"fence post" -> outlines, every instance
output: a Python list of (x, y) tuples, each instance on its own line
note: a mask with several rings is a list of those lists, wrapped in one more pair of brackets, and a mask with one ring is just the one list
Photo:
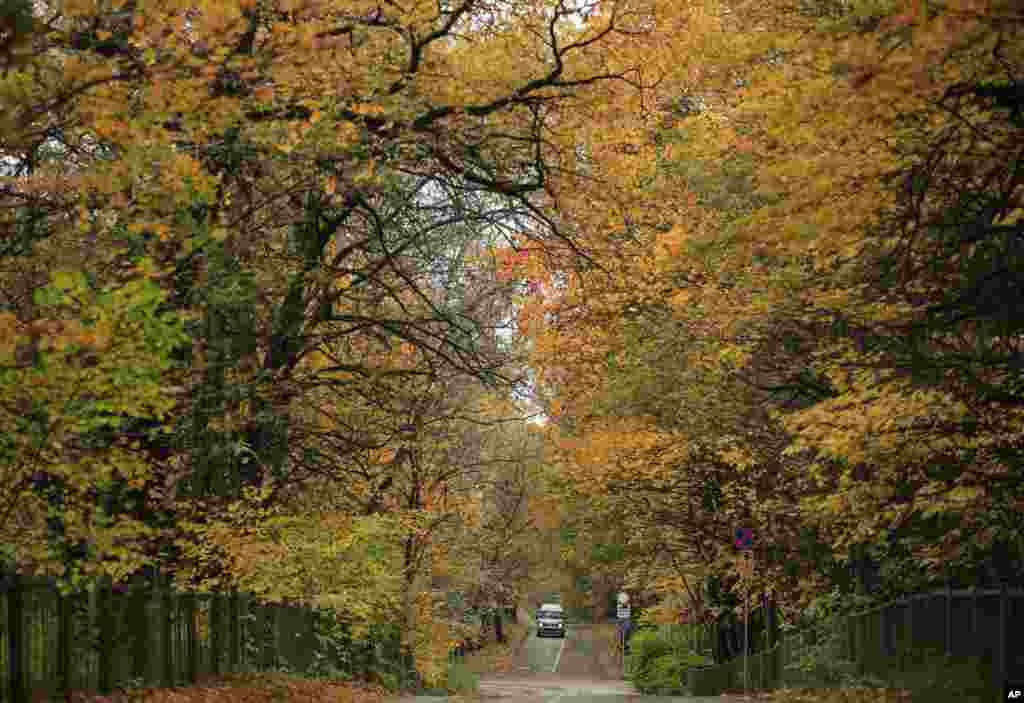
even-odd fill
[(1008, 646), (1007, 629), (1007, 622), (1009, 618), (1009, 606), (1006, 580), (1001, 580), (999, 592), (999, 619), (997, 653), (997, 669), (996, 684), (998, 685), (1008, 678), (1007, 663), (1007, 652)]
[(97, 605), (96, 610), (99, 623), (99, 637), (97, 643), (98, 665), (98, 678), (97, 687), (101, 694), (107, 694), (112, 691), (114, 682), (115, 654), (114, 650), (116, 645), (115, 637), (114, 606), (113, 586), (109, 577), (104, 577), (97, 586), (96, 599)]
[(129, 627), (132, 631), (134, 650), (132, 654), (132, 674), (134, 678), (146, 683), (150, 680), (152, 667), (151, 666), (152, 652), (150, 646), (149, 627), (150, 623), (147, 605), (147, 598), (149, 591), (146, 579), (140, 575), (133, 580), (131, 589), (128, 596), (131, 615), (128, 619)]
[[(889, 607), (887, 606), (880, 609), (879, 614), (879, 643), (880, 655), (879, 659), (882, 663), (889, 659), (889, 619), (888, 617)], [(877, 673), (876, 670), (871, 673)]]
[(237, 673), (240, 668), (239, 664), (240, 640), (240, 619), (239, 596), (237, 590), (232, 589), (229, 602), (229, 659), (228, 664), (229, 670), (233, 673)]
[(888, 607), (884, 607), (879, 610), (879, 651), (880, 657), (883, 661), (888, 655), (888, 635), (887, 631), (888, 619)]
[(904, 662), (904, 671), (908, 670), (910, 662), (908, 661), (910, 654), (914, 648), (914, 600), (912, 596), (908, 596), (907, 601), (907, 634), (900, 660)]
[(794, 637), (792, 633), (788, 633), (782, 636), (780, 643), (779, 657), (777, 663), (777, 687), (784, 687), (788, 682), (788, 675), (785, 667), (790, 664), (792, 660), (793, 644)]
[(863, 613), (855, 616), (854, 625), (854, 654), (853, 659), (855, 671), (859, 674), (864, 674), (864, 663), (866, 644), (867, 625), (868, 613)]
[(210, 602), (209, 619), (210, 651), (210, 673), (216, 676), (220, 674), (221, 670), (220, 666), (222, 643), (224, 639), (222, 636), (222, 601), (223, 595), (220, 593), (212, 593)]
[(759, 654), (759, 690), (765, 690), (765, 648), (761, 647)]
[(161, 654), (163, 661), (162, 672), (162, 680), (164, 687), (169, 688), (174, 686), (176, 679), (175, 661), (176, 663), (175, 650), (178, 641), (175, 635), (175, 600), (171, 588), (170, 577), (159, 585), (159, 610), (162, 614), (161, 633), (162, 641)]
[(268, 613), (266, 604), (256, 600), (253, 607), (254, 617), (251, 638), (255, 658), (254, 667), (258, 670), (263, 671), (270, 668), (270, 662), (268, 635), (269, 626)]
[(191, 591), (182, 595), (180, 599), (182, 603), (183, 616), (185, 627), (185, 646), (187, 662), (187, 679), (190, 684), (194, 684), (198, 681), (199, 655), (199, 649), (198, 634), (196, 624), (196, 595)]
[(66, 700), (70, 700), (73, 678), (72, 669), (73, 665), (72, 652), (72, 643), (75, 639), (73, 629), (73, 592), (66, 593), (58, 592), (58, 642), (57, 646), (58, 654), (58, 666), (59, 686), (61, 693)]
[[(979, 618), (978, 613), (978, 591), (976, 589), (972, 591), (972, 601), (970, 613), (971, 617), (970, 622), (969, 633), (973, 636), (977, 636)], [(976, 637), (972, 639), (972, 651), (978, 651)]]
[(947, 659), (952, 658), (952, 601), (953, 597), (951, 584), (947, 581), (946, 590), (945, 627), (945, 655)]
[(281, 630), (282, 630), (283, 603), (275, 603), (271, 611), (272, 615), (272, 632), (271, 639), (273, 646), (273, 668), (280, 668), (282, 665), (282, 645), (283, 639)]
[(25, 677), (25, 663), (23, 659), (25, 652), (24, 597), (22, 589), (21, 577), (13, 573), (7, 577), (7, 602), (8, 648), (7, 659), (9, 671), (9, 698), (12, 703), (22, 703), (28, 700)]
[(247, 593), (239, 594), (239, 655), (240, 669), (244, 671), (259, 671), (259, 653), (256, 648), (253, 636), (258, 628), (258, 611), (251, 595)]
[(273, 628), (271, 608), (272, 604), (258, 601), (259, 617), (258, 626), (254, 640), (257, 644), (260, 670), (264, 671), (273, 668), (274, 662), (274, 653), (272, 649), (272, 638)]
[(314, 664), (320, 651), (320, 646), (316, 635), (317, 629), (317, 615), (316, 610), (312, 607), (308, 607), (307, 614), (307, 630), (306, 634), (307, 652), (307, 670), (312, 670)]
[(275, 620), (276, 632), (275, 640), (277, 644), (277, 666), (292, 668), (292, 646), (294, 638), (291, 635), (291, 607), (282, 602), (277, 611)]
[(269, 603), (263, 603), (261, 606), (261, 630), (258, 634), (261, 641), (263, 660), (263, 670), (269, 670), (275, 667), (276, 663), (276, 634), (277, 630), (276, 615), (276, 605)]
[(852, 614), (843, 619), (846, 651), (844, 652), (850, 661), (856, 661), (856, 615)]

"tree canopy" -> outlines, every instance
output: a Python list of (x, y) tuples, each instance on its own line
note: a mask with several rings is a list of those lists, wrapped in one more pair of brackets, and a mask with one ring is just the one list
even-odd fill
[(950, 581), (972, 584), (1022, 579), (1022, 404), (1020, 300), (1023, 14), (1013, 0), (786, 2), (611, 0), (154, 0), (9, 0), (0, 3), (0, 377), (3, 568), (59, 576), (68, 587), (168, 570), (183, 588), (244, 587), (265, 597), (332, 608), (353, 623), (400, 621), (425, 674), (435, 677), (449, 645), (440, 600), (455, 589), (480, 608), (513, 602), (531, 589), (558, 541), (562, 569), (591, 588), (594, 608), (620, 583), (714, 619), (739, 603), (735, 527), (755, 529), (758, 585), (792, 615), (832, 586), (882, 597)]
[(753, 527), (760, 556), (756, 590), (773, 592), (793, 611), (832, 585), (885, 597), (949, 582), (974, 585), (1021, 579), (1019, 433), (1016, 239), (1021, 235), (1020, 127), (1021, 13), (1013, 2), (701, 4), (714, 17), (692, 41), (698, 62), (682, 61), (663, 77), (650, 110), (620, 114), (615, 127), (634, 136), (601, 165), (604, 178), (637, 204), (615, 222), (596, 222), (591, 212), (567, 214), (608, 246), (605, 270), (557, 272), (558, 285), (521, 315), (550, 423), (551, 460), (560, 464), (568, 494), (632, 527), (619, 575), (664, 595), (684, 590), (711, 578), (738, 585), (734, 528)]

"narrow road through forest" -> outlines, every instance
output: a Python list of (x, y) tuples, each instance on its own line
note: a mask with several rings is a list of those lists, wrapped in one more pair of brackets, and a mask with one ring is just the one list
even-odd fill
[[(570, 624), (565, 639), (539, 638), (532, 631), (517, 654), (515, 663), (510, 672), (487, 675), (480, 680), (480, 692), (483, 698), (500, 703), (640, 703), (722, 703), (720, 698), (641, 696), (631, 684), (623, 679), (621, 661), (617, 660), (611, 645), (615, 630), (614, 625)], [(407, 699), (406, 703), (442, 703), (447, 697), (421, 696)]]

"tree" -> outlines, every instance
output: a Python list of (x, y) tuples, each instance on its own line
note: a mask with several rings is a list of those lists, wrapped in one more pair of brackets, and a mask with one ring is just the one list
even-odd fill
[[(973, 580), (971, 538), (999, 551), (1003, 579), (1013, 573), (1010, 529), (1001, 505), (1015, 505), (1018, 420), (1012, 395), (1013, 328), (996, 299), (1015, 300), (1014, 260), (1002, 243), (1016, 233), (1020, 190), (1015, 178), (1019, 135), (1011, 89), (1019, 67), (1019, 13), (1007, 2), (979, 8), (955, 2), (902, 12), (867, 4), (717, 8), (722, 32), (691, 35), (708, 60), (696, 81), (686, 65), (665, 77), (661, 114), (645, 121), (621, 116), (617, 128), (643, 134), (620, 159), (636, 156), (633, 172), (611, 160), (592, 164), (594, 173), (617, 184), (620, 202), (646, 193), (652, 206), (621, 227), (573, 212), (565, 216), (603, 233), (619, 269), (613, 277), (590, 271), (569, 280), (523, 312), (568, 481), (587, 493), (589, 507), (608, 510), (608, 496), (643, 495), (643, 521), (672, 527), (648, 532), (651, 545), (687, 540), (682, 558), (724, 576), (730, 571), (729, 523), (750, 520), (765, 537), (770, 558), (764, 586), (789, 592), (792, 605), (829, 582), (854, 587), (844, 567), (850, 561), (865, 585), (871, 560), (898, 565), (882, 577), (888, 594), (909, 591), (948, 576)], [(914, 574), (915, 559), (931, 566), (925, 578)]]
[(8, 429), (0, 446), (5, 489), (0, 506), (6, 568), (56, 574), (69, 583), (102, 574), (123, 578), (148, 563), (146, 544), (153, 535), (145, 520), (121, 511), (115, 495), (144, 487), (154, 478), (151, 465), (140, 453), (138, 440), (120, 433), (134, 418), (163, 418), (174, 404), (164, 393), (163, 375), (171, 368), (170, 350), (183, 338), (180, 321), (160, 310), (163, 292), (145, 279), (118, 284), (92, 284), (81, 271), (56, 270), (50, 284), (36, 290), (32, 300), (8, 298), (0, 319), (5, 341), (0, 350), (0, 384), (4, 386), (3, 423)]
[[(189, 339), (174, 343), (175, 370), (161, 367), (163, 388), (176, 388), (171, 423), (154, 416), (133, 418), (131, 432), (162, 424), (170, 427), (166, 439), (141, 441), (155, 480), (141, 489), (147, 506), (160, 509), (162, 538), (146, 549), (181, 567), (175, 517), (202, 525), (239, 498), (258, 500), (265, 509), (314, 480), (350, 478), (364, 457), (392, 443), (401, 383), (463, 374), (493, 384), (513, 381), (502, 367), (508, 358), (494, 334), (505, 289), (486, 280), (488, 244), (513, 233), (566, 256), (584, 251), (586, 234), (562, 230), (549, 216), (554, 182), (574, 175), (559, 131), (579, 122), (575, 107), (607, 100), (601, 87), (619, 82), (627, 92), (638, 85), (634, 63), (603, 57), (644, 40), (651, 33), (637, 22), (648, 3), (634, 0), (606, 3), (416, 2), (401, 8), (356, 0), (317, 3), (239, 1), (226, 3), (36, 3), (17, 7), (2, 37), (7, 69), (2, 80), (5, 163), (13, 164), (2, 185), (4, 250), (20, 263), (70, 245), (118, 254), (84, 260), (85, 270), (150, 260), (154, 266), (116, 275), (146, 280), (166, 291), (160, 305), (184, 319)], [(378, 490), (355, 483), (351, 496), (367, 508)]]

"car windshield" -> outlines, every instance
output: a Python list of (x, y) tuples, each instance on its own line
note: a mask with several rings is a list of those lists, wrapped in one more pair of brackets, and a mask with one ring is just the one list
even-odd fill
[(549, 619), (560, 620), (563, 618), (563, 614), (561, 612), (553, 611), (540, 611), (539, 616), (540, 618)]

